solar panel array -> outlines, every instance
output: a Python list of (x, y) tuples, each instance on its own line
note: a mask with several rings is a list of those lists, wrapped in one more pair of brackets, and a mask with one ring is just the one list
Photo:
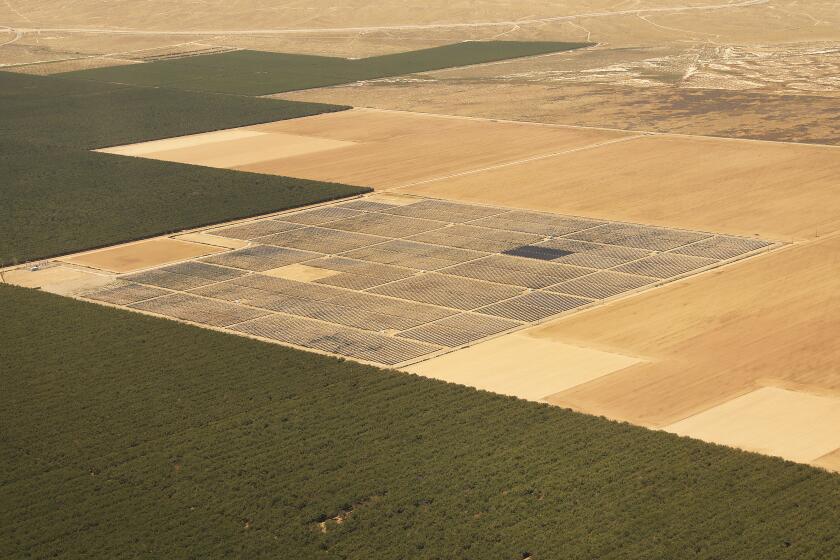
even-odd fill
[[(211, 234), (249, 242), (249, 246), (190, 261), (121, 276), (115, 283), (85, 295), (88, 299), (369, 362), (391, 366), (409, 363), (628, 293), (653, 287), (774, 246), (763, 240), (428, 199), (406, 199), (397, 204), (373, 196), (209, 229)], [(311, 272), (310, 277), (295, 277), (301, 268)]]

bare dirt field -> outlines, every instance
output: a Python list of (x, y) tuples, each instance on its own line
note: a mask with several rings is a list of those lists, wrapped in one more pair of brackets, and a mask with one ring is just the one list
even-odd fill
[(60, 261), (106, 271), (121, 273), (134, 271), (194, 257), (217, 253), (224, 250), (219, 247), (167, 238), (157, 238), (144, 241), (62, 257)]
[(173, 237), (178, 240), (210, 245), (220, 247), (231, 249), (237, 249), (245, 247), (248, 245), (247, 241), (240, 240), (221, 237), (210, 234), (197, 232), (198, 233), (188, 233)]
[[(228, 153), (254, 154), (265, 161), (234, 167), (241, 170), (372, 186), (377, 189), (431, 197), (674, 227), (680, 227), (788, 241), (816, 238), (840, 228), (840, 202), (835, 194), (836, 178), (840, 173), (840, 148), (669, 135), (641, 135), (618, 131), (438, 116), (410, 113), (359, 109), (239, 129), (238, 134), (249, 131), (268, 134), (257, 137), (263, 148), (259, 153), (238, 150), (237, 142), (253, 142), (253, 138), (228, 137), (232, 132), (213, 133), (220, 141), (198, 146), (189, 136), (176, 141), (194, 146), (177, 150), (151, 151), (157, 143), (107, 149), (115, 153), (130, 153), (165, 160), (177, 152), (179, 161), (202, 164)], [(307, 146), (343, 142), (335, 148), (295, 155), (298, 140)]]
[(836, 311), (840, 303), (840, 276), (836, 274), (840, 256), (840, 237), (834, 236), (792, 246), (732, 267), (688, 279), (652, 294), (622, 300), (603, 308), (558, 321), (530, 331), (533, 336), (610, 351), (651, 357), (651, 361), (550, 397), (548, 401), (649, 426), (663, 427), (762, 386), (782, 386), (814, 393), (840, 394), (840, 324)]
[(266, 161), (338, 149), (353, 146), (352, 142), (275, 132), (269, 133), (245, 129), (235, 129), (224, 131), (164, 140), (113, 149), (98, 150), (103, 152), (141, 157), (227, 169), (235, 168), (246, 169)]
[(428, 196), (517, 206), (543, 210), (678, 227), (686, 227), (744, 235), (757, 235), (781, 240), (810, 239), (836, 230), (840, 224), (840, 203), (836, 196), (836, 178), (840, 172), (840, 149), (835, 148), (678, 136), (645, 136), (520, 164), (407, 186), (399, 191)]
[(0, 276), (4, 282), (20, 286), (40, 289), (45, 291), (62, 295), (76, 295), (86, 291), (90, 291), (113, 282), (112, 276), (107, 274), (100, 274), (96, 272), (67, 266), (47, 266), (34, 269), (30, 267), (4, 271)]
[[(274, 174), (386, 188), (556, 153), (626, 137), (628, 133), (586, 129), (573, 129), (517, 123), (501, 123), (484, 120), (450, 119), (427, 115), (368, 110), (354, 110), (227, 131), (155, 142), (103, 150), (150, 158), (224, 167), (254, 172)], [(157, 146), (170, 147), (175, 141), (187, 147), (154, 151)], [(246, 164), (236, 158), (249, 158), (254, 162)], [(255, 142), (260, 145), (260, 150), (252, 149)]]
[(701, 88), (653, 87), (568, 81), (561, 84), (466, 78), (462, 79), (441, 75), (432, 79), (427, 77), (397, 80), (386, 80), (286, 94), (281, 98), (344, 104), (366, 107), (580, 126), (778, 141), (832, 144), (840, 144), (840, 118), (837, 111), (837, 96), (770, 93)]
[(813, 462), (840, 447), (840, 433), (836, 428), (840, 423), (840, 396), (823, 396), (771, 387), (763, 387), (666, 427), (666, 431), (771, 455), (781, 456), (792, 461)]
[(530, 400), (539, 401), (552, 394), (593, 380), (644, 361), (633, 357), (560, 343), (549, 339), (532, 337), (524, 332), (499, 337), (480, 344), (407, 367), (405, 371), (450, 382)]

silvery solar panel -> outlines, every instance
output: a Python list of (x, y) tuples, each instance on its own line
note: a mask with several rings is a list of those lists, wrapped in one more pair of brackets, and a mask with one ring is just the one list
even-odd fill
[(257, 221), (248, 222), (238, 225), (212, 230), (208, 232), (209, 234), (230, 238), (245, 240), (250, 240), (259, 237), (302, 227), (301, 225), (292, 223), (269, 219)]
[[(211, 233), (249, 240), (250, 246), (120, 277), (113, 283), (86, 293), (82, 297), (277, 341), (384, 365), (397, 365), (422, 359), (613, 298), (644, 290), (777, 245), (764, 240), (569, 216), (426, 199), (396, 205), (363, 198), (213, 229)], [(273, 269), (298, 263), (332, 273), (293, 280), (276, 276)]]
[(590, 229), (570, 234), (565, 237), (573, 239), (645, 249), (660, 251), (665, 251), (679, 247), (710, 237), (711, 234), (681, 230), (651, 227), (630, 224), (610, 223)]
[(131, 308), (164, 315), (188, 321), (219, 327), (227, 326), (268, 314), (268, 311), (255, 309), (222, 301), (198, 297), (186, 294), (173, 294), (129, 305)]
[(399, 216), (422, 218), (447, 222), (459, 223), (483, 218), (508, 212), (508, 210), (496, 208), (438, 200), (426, 199), (411, 204), (398, 206), (383, 211)]
[(563, 293), (593, 299), (603, 299), (634, 290), (657, 282), (656, 278), (606, 271), (601, 271), (588, 275), (559, 283), (548, 288), (549, 291)]
[(237, 325), (231, 330), (354, 358), (380, 363), (386, 365), (394, 365), (439, 351), (440, 347), (420, 342), (416, 342), (376, 333), (368, 333), (315, 320), (277, 315), (273, 315)]
[(262, 245), (255, 246), (218, 254), (202, 259), (202, 262), (224, 266), (260, 272), (287, 265), (305, 261), (322, 256), (317, 253), (285, 248)]
[(711, 259), (667, 253), (656, 254), (615, 268), (615, 271), (648, 276), (663, 279), (679, 276), (684, 274), (716, 264), (718, 261)]
[(725, 236), (716, 236), (688, 245), (679, 248), (672, 251), (675, 253), (693, 256), (711, 258), (719, 260), (727, 260), (736, 257), (771, 246), (772, 242), (756, 239)]
[(346, 218), (362, 215), (362, 212), (345, 207), (330, 206), (317, 208), (300, 212), (280, 214), (276, 219), (288, 222), (306, 225), (319, 225)]
[(110, 303), (118, 305), (125, 305), (170, 294), (170, 291), (154, 287), (141, 285), (134, 283), (119, 283), (119, 284), (99, 289), (85, 294), (82, 296), (88, 299)]
[(444, 227), (447, 223), (438, 221), (385, 214), (369, 213), (362, 215), (332, 222), (324, 226), (334, 229), (352, 232), (366, 233), (393, 238), (400, 238)]

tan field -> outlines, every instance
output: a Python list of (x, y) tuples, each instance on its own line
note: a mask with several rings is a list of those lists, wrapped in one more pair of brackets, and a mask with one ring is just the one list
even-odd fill
[(532, 337), (525, 333), (514, 333), (410, 366), (405, 371), (450, 382), (530, 400), (539, 401), (552, 394), (601, 377), (644, 361), (631, 357)]
[(812, 464), (832, 471), (840, 472), (840, 449), (838, 449), (812, 462)]
[(764, 387), (666, 427), (667, 431), (770, 455), (780, 456), (789, 460), (801, 462), (813, 462), (840, 447), (840, 431), (836, 430), (840, 422), (840, 396), (831, 397), (814, 395), (771, 387)]
[(836, 236), (792, 246), (737, 264), (680, 281), (655, 292), (625, 299), (529, 331), (532, 336), (620, 353), (648, 356), (652, 361), (549, 397), (551, 402), (644, 425), (663, 427), (760, 387), (770, 385), (840, 395), (840, 322), (837, 315), (840, 290), (840, 236)]
[(233, 129), (224, 131), (184, 137), (122, 147), (113, 150), (109, 149), (98, 150), (104, 152), (130, 156), (147, 157), (168, 161), (222, 168), (243, 168), (269, 160), (344, 148), (355, 145), (351, 142), (274, 132), (267, 133), (244, 129)]
[(111, 272), (125, 273), (200, 256), (221, 252), (223, 248), (211, 245), (194, 243), (170, 238), (156, 238), (149, 240), (63, 257), (59, 261)]
[(836, 112), (839, 89), (822, 92), (818, 95), (768, 93), (710, 88), (682, 88), (666, 85), (655, 87), (581, 81), (524, 80), (516, 77), (480, 78), (456, 77), (447, 72), (431, 77), (423, 74), (423, 79), (385, 80), (278, 95), (284, 99), (344, 104), (363, 107), (592, 127), (779, 141), (831, 144), (840, 144), (840, 124), (831, 116)]
[[(616, 131), (360, 109), (250, 127), (243, 132), (260, 132), (262, 162), (232, 167), (249, 171), (372, 186), (378, 189), (431, 197), (617, 220), (791, 241), (817, 238), (840, 228), (840, 201), (835, 194), (836, 177), (840, 175), (840, 148), (668, 135), (642, 135)], [(236, 143), (254, 141), (252, 137), (226, 139), (222, 131), (218, 141), (201, 144), (187, 136), (177, 141), (191, 146), (153, 152), (156, 143), (107, 149), (115, 153), (128, 153), (166, 160), (178, 151), (179, 161), (200, 164), (224, 155), (228, 146), (236, 153)], [(303, 150), (322, 141), (348, 143), (343, 147), (294, 155), (298, 141), (303, 141)]]
[(661, 225), (766, 237), (779, 240), (812, 239), (840, 228), (840, 200), (836, 195), (836, 177), (840, 175), (840, 148), (672, 136), (646, 136), (535, 161), (407, 186), (399, 191), (426, 196), (523, 207), (533, 209)]
[[(554, 127), (542, 127), (518, 123), (501, 123), (489, 121), (467, 121), (428, 116), (364, 110), (348, 112), (278, 123), (273, 126), (290, 134), (345, 139), (350, 138), (359, 143), (355, 146), (328, 152), (275, 159), (235, 168), (246, 171), (284, 175), (385, 188), (397, 187), (408, 183), (554, 154), (624, 137), (627, 133), (596, 130), (580, 131)], [(360, 136), (366, 140), (356, 140)]]
[(51, 266), (34, 270), (30, 268), (22, 268), (4, 271), (0, 275), (0, 281), (11, 284), (31, 288), (35, 288), (56, 294), (72, 296), (104, 286), (113, 281), (113, 276), (65, 266)]
[(246, 247), (250, 244), (246, 241), (221, 237), (207, 233), (195, 232), (175, 236), (174, 239), (190, 242), (209, 245), (219, 247), (230, 249), (237, 249)]
[[(237, 169), (247, 171), (389, 188), (406, 184), (560, 153), (628, 137), (628, 133), (593, 129), (576, 129), (528, 124), (472, 120), (406, 113), (360, 109), (201, 135), (104, 149), (103, 151), (149, 158)], [(236, 163), (237, 158), (262, 159), (248, 164)], [(249, 151), (255, 141), (261, 150)], [(183, 147), (171, 149), (171, 141)]]
[(292, 264), (268, 270), (262, 273), (268, 276), (296, 281), (306, 282), (310, 282), (333, 276), (340, 274), (339, 272), (326, 269), (313, 267), (301, 264)]

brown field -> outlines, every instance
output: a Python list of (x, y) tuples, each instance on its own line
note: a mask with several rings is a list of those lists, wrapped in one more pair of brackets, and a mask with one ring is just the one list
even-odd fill
[(565, 81), (560, 84), (507, 79), (457, 78), (442, 73), (433, 77), (424, 74), (423, 79), (371, 81), (362, 85), (341, 86), (280, 95), (286, 99), (347, 104), (363, 107), (592, 127), (778, 141), (832, 144), (840, 144), (840, 118), (837, 114), (838, 89), (831, 96), (772, 93), (704, 88), (682, 88), (665, 85), (661, 87), (636, 87), (632, 85)]
[(169, 238), (157, 238), (59, 258), (60, 261), (110, 272), (125, 273), (191, 258), (220, 252), (225, 250), (219, 247), (205, 244), (201, 244)]
[(30, 268), (20, 268), (0, 272), (0, 281), (29, 288), (36, 288), (49, 292), (64, 295), (75, 295), (98, 288), (112, 282), (112, 276), (107, 274), (100, 274), (92, 271), (64, 266), (49, 266), (34, 270)]
[(227, 238), (205, 233), (188, 233), (175, 236), (174, 239), (225, 248), (232, 249), (237, 249), (245, 247), (248, 245), (247, 241)]
[(771, 387), (763, 387), (666, 427), (667, 431), (771, 455), (781, 456), (792, 461), (812, 462), (840, 448), (840, 432), (836, 429), (840, 422), (840, 397), (821, 396)]
[(812, 464), (832, 471), (840, 472), (840, 449), (838, 449), (812, 462)]
[(645, 136), (536, 161), (408, 186), (400, 191), (426, 196), (517, 206), (548, 211), (744, 235), (758, 235), (779, 240), (812, 239), (836, 230), (840, 224), (840, 200), (836, 195), (836, 178), (840, 173), (840, 149), (836, 148), (693, 137)]
[[(269, 133), (257, 137), (264, 149), (257, 156), (269, 159), (234, 169), (364, 185), (422, 196), (666, 226), (687, 228), (788, 241), (817, 238), (840, 228), (840, 199), (835, 195), (836, 177), (840, 175), (840, 148), (669, 135), (640, 135), (617, 131), (358, 109), (345, 112), (267, 124), (236, 131)], [(237, 142), (251, 142), (252, 138), (224, 140), (231, 131), (219, 133), (219, 142), (157, 152), (149, 150), (159, 143), (107, 149), (166, 160), (178, 151), (178, 161), (201, 164), (225, 152), (228, 145), (235, 154)], [(341, 147), (292, 156), (299, 140), (307, 146), (338, 141), (347, 143)], [(198, 142), (189, 136), (176, 140), (183, 144)]]
[(531, 330), (533, 336), (620, 353), (648, 356), (652, 362), (634, 366), (612, 375), (549, 397), (550, 402), (648, 426), (663, 427), (763, 386), (775, 386), (840, 396), (840, 295), (840, 276), (837, 272), (840, 261), (840, 236), (834, 236), (799, 244), (728, 267), (689, 278), (652, 293), (632, 297)]
[[(154, 151), (159, 146), (169, 147), (171, 140), (111, 148), (104, 151), (186, 163), (207, 164), (254, 172), (275, 174), (386, 188), (397, 187), (405, 184), (558, 153), (627, 137), (628, 133), (589, 129), (575, 129), (519, 123), (509, 123), (361, 109), (248, 127), (240, 129), (177, 139), (182, 148)], [(256, 140), (261, 144), (261, 152), (249, 152), (236, 147), (242, 143), (251, 144)], [(263, 158), (254, 163), (225, 165), (237, 157)], [(257, 137), (239, 137), (244, 133), (260, 133)], [(229, 140), (226, 135), (236, 132)]]
[(222, 131), (120, 147), (121, 148), (98, 150), (103, 152), (140, 157), (146, 157), (168, 161), (221, 168), (232, 168), (245, 169), (249, 166), (276, 159), (333, 150), (353, 146), (352, 142), (274, 132), (268, 133), (245, 129), (233, 129)]
[(554, 393), (579, 385), (642, 362), (637, 358), (562, 343), (548, 339), (529, 336), (526, 331), (502, 336), (480, 344), (406, 367), (405, 371), (450, 382), (539, 402)]

